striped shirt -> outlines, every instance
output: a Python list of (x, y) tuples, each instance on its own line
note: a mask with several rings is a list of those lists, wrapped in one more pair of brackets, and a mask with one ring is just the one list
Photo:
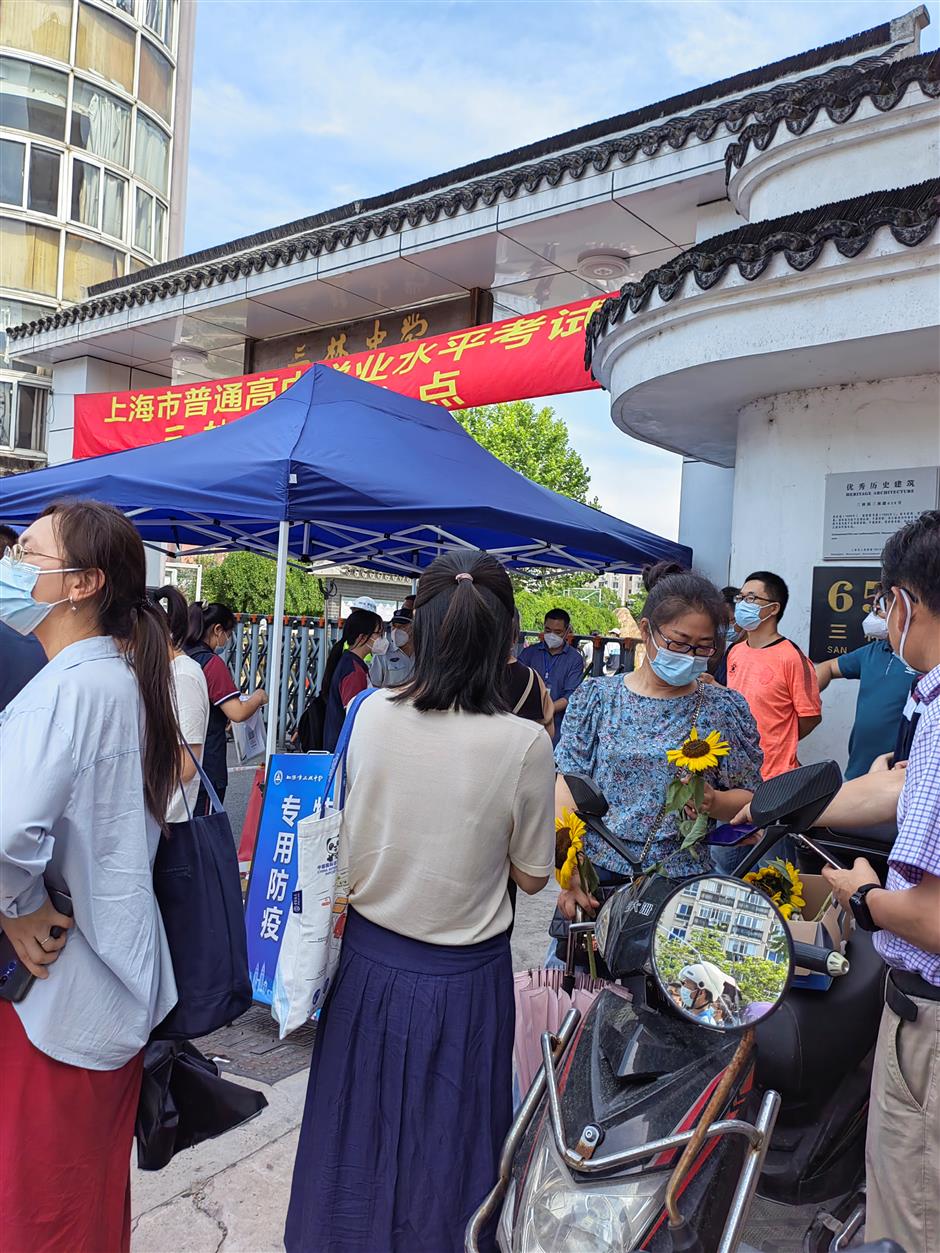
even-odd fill
[[(898, 806), (898, 835), (890, 854), (886, 888), (893, 891), (906, 890), (920, 882), (925, 873), (940, 877), (940, 664), (922, 677), (917, 686), (917, 697), (922, 706), (922, 712), (913, 741), (904, 784)], [(940, 954), (928, 953), (889, 931), (879, 931), (873, 939), (882, 957), (891, 966), (916, 972), (932, 984), (940, 986)]]

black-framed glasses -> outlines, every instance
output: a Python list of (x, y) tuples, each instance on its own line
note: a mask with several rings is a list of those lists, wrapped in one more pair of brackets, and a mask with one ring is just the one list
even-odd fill
[(673, 640), (666, 636), (658, 628), (654, 628), (655, 632), (659, 637), (667, 651), (687, 655), (692, 654), (697, 657), (712, 658), (718, 651), (717, 645), (701, 646)]
[(745, 602), (750, 604), (761, 603), (765, 604), (776, 603), (770, 598), (764, 597), (752, 592), (745, 594), (738, 593), (734, 598), (734, 604)]

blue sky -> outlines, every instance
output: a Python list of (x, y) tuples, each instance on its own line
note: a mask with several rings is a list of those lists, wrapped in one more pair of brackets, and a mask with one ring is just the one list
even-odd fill
[[(196, 250), (399, 186), (576, 126), (620, 113), (876, 25), (913, 7), (913, 0), (727, 3), (723, 0), (642, 3), (595, 0), (495, 0), (368, 3), (296, 0), (198, 0), (186, 250)], [(607, 510), (662, 534), (675, 535), (680, 459), (622, 436), (610, 423), (606, 392), (557, 398), (552, 404), (568, 423), (572, 441), (591, 468), (595, 490)], [(926, 47), (937, 45), (938, 5), (932, 4)]]

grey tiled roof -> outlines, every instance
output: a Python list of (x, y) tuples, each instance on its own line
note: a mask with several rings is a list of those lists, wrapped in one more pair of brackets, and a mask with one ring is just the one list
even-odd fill
[(759, 278), (776, 255), (783, 255), (788, 265), (799, 272), (816, 263), (826, 243), (831, 241), (842, 256), (855, 257), (867, 247), (876, 231), (887, 226), (898, 243), (911, 247), (921, 244), (932, 232), (940, 216), (940, 178), (901, 189), (883, 191), (758, 223), (749, 224), (696, 244), (622, 289), (618, 298), (608, 300), (593, 316), (587, 328), (585, 362), (589, 368), (597, 342), (627, 315), (641, 312), (655, 292), (664, 302), (678, 296), (688, 275), (702, 291), (718, 284), (732, 265), (747, 281)]
[[(834, 43), (684, 94), (395, 191), (179, 259), (92, 287), (90, 299), (7, 331), (13, 341), (111, 313), (341, 249), (438, 220), (558, 184), (564, 179), (604, 172), (615, 161), (625, 166), (639, 154), (653, 156), (665, 147), (681, 149), (692, 136), (703, 142), (711, 139), (722, 124), (732, 135), (743, 131), (750, 119), (757, 123), (792, 96), (810, 90), (837, 93), (859, 72), (882, 70), (913, 35), (917, 10), (895, 23), (887, 23)], [(881, 54), (784, 85), (756, 91), (754, 87), (874, 48), (882, 48)], [(611, 139), (602, 137), (652, 122), (656, 123)], [(886, 48), (892, 37), (902, 37), (902, 42)], [(683, 109), (695, 110), (683, 116), (671, 116)]]

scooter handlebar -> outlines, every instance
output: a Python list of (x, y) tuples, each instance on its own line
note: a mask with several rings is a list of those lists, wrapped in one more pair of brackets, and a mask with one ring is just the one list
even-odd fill
[(827, 949), (823, 946), (792, 940), (795, 966), (834, 977), (839, 977), (847, 974), (851, 964), (839, 951)]

